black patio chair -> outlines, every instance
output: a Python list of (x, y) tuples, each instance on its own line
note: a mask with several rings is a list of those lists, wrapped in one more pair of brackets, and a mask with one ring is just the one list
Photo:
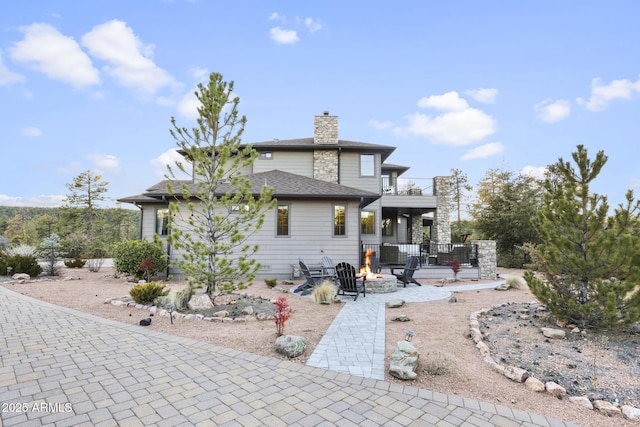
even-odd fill
[(366, 291), (363, 280), (359, 280), (356, 276), (356, 271), (353, 266), (345, 262), (341, 262), (336, 265), (335, 269), (339, 284), (338, 289), (338, 295), (355, 294), (354, 301), (356, 301), (361, 292), (365, 298), (366, 296)]
[(406, 263), (401, 274), (394, 273), (394, 270), (397, 270), (399, 268), (391, 268), (391, 274), (396, 275), (397, 280), (402, 282), (405, 288), (408, 283), (413, 283), (419, 286), (422, 286), (413, 277), (414, 272), (418, 269), (419, 259), (416, 255), (408, 258)]
[(299, 263), (300, 269), (304, 276), (306, 280), (303, 284), (299, 285), (293, 292), (300, 292), (300, 295), (305, 296), (311, 294), (313, 288), (317, 285), (319, 281), (323, 281), (321, 277), (314, 277), (311, 273), (308, 267), (305, 262), (301, 259), (299, 259)]

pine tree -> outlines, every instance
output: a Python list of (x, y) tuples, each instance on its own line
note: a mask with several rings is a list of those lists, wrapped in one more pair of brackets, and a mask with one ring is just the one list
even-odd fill
[(105, 201), (108, 183), (102, 179), (102, 176), (97, 174), (90, 170), (86, 170), (75, 177), (72, 183), (67, 183), (66, 186), (69, 191), (62, 211), (65, 222), (75, 222), (81, 229), (85, 230), (91, 251), (95, 250), (94, 246), (95, 238), (95, 228), (98, 217), (100, 215), (99, 202)]
[(632, 190), (627, 192), (625, 203), (620, 204), (610, 216), (607, 196), (590, 193), (590, 186), (608, 160), (603, 151), (597, 153), (595, 160), (591, 161), (584, 146), (580, 145), (572, 155), (575, 166), (561, 158), (548, 170), (552, 171), (544, 182), (543, 204), (534, 221), (542, 242), (532, 252), (540, 277), (528, 271), (525, 277), (533, 294), (558, 318), (586, 327), (608, 328), (622, 323), (628, 325), (640, 319), (640, 263), (640, 233), (638, 219), (640, 204), (634, 198)]
[[(176, 262), (191, 285), (205, 285), (208, 295), (216, 291), (227, 292), (245, 288), (253, 279), (260, 265), (253, 257), (259, 246), (247, 244), (247, 239), (262, 227), (266, 209), (272, 209), (275, 202), (272, 198), (273, 190), (265, 185), (260, 188), (252, 188), (252, 183), (241, 173), (254, 162), (258, 155), (250, 145), (242, 146), (241, 138), (246, 122), (246, 116), (239, 117), (238, 108), (239, 98), (233, 95), (233, 82), (226, 83), (220, 74), (212, 73), (207, 85), (199, 84), (195, 94), (199, 102), (197, 127), (190, 129), (178, 127), (173, 117), (171, 134), (176, 141), (180, 151), (191, 163), (193, 177), (191, 182), (178, 184), (173, 168), (169, 168), (169, 191), (181, 196), (186, 205), (181, 201), (170, 202), (169, 208), (171, 213), (169, 241), (181, 255)], [(187, 172), (187, 165), (178, 162), (175, 167), (182, 172)]]

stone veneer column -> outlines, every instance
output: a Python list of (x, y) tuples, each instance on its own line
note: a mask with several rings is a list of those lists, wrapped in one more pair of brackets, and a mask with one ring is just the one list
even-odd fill
[(338, 116), (330, 116), (328, 111), (325, 111), (323, 115), (314, 117), (314, 144), (332, 144), (337, 145), (339, 140), (338, 135)]
[(496, 242), (493, 240), (473, 240), (471, 245), (477, 245), (478, 264), (480, 268), (480, 279), (495, 279), (497, 272), (497, 257)]
[(440, 176), (438, 177), (434, 177), (434, 195), (437, 197), (438, 205), (437, 209), (434, 215), (434, 219), (432, 227), (432, 240), (439, 244), (446, 244), (451, 243), (451, 237), (450, 214), (451, 209), (450, 204), (450, 176)]
[[(316, 149), (313, 155), (313, 177), (316, 179), (334, 183), (338, 183), (339, 172), (338, 169), (338, 154), (337, 150)], [(323, 115), (314, 117), (314, 144), (323, 145), (338, 145), (338, 116), (330, 116), (328, 111), (325, 111)]]
[(314, 150), (313, 158), (314, 176), (312, 176), (316, 179), (334, 183), (338, 183), (338, 154), (337, 150)]
[(411, 242), (409, 243), (418, 244), (423, 243), (423, 221), (421, 215), (415, 215), (411, 217)]

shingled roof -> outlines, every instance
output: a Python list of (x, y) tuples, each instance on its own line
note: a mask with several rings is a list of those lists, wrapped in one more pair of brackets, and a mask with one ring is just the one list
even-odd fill
[[(362, 190), (339, 184), (319, 180), (278, 170), (269, 171), (243, 176), (249, 179), (252, 185), (252, 191), (256, 196), (260, 193), (262, 186), (266, 185), (274, 189), (274, 197), (284, 199), (288, 198), (303, 199), (352, 199), (361, 200), (361, 206), (365, 206), (378, 199), (380, 195), (376, 193)], [(157, 203), (176, 196), (168, 191), (167, 186), (170, 181), (164, 180), (148, 188), (144, 194), (117, 199), (121, 202), (132, 203)], [(186, 181), (173, 181), (173, 188), (179, 195), (181, 186), (186, 183), (190, 190), (194, 195), (198, 190), (197, 185), (190, 180)], [(227, 184), (223, 184), (216, 190), (216, 194), (224, 195), (232, 189)]]
[(397, 148), (392, 146), (353, 141), (345, 140), (339, 140), (337, 144), (320, 144), (314, 143), (314, 138), (305, 138), (281, 140), (276, 139), (269, 141), (251, 143), (250, 145), (255, 149), (259, 151), (268, 150), (302, 151), (319, 149), (324, 150), (334, 150), (338, 148), (347, 151), (364, 151), (377, 152), (381, 153), (382, 162)]

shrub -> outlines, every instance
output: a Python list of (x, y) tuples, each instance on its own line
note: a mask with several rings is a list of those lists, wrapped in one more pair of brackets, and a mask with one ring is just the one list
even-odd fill
[(448, 372), (452, 362), (447, 356), (439, 352), (435, 351), (433, 352), (429, 352), (425, 355), (424, 362), (424, 366), (423, 373), (434, 376), (438, 376), (446, 374)]
[(169, 292), (169, 290), (165, 290), (165, 285), (160, 285), (154, 282), (139, 284), (134, 285), (130, 291), (130, 295), (137, 304), (148, 304), (152, 303), (155, 299), (162, 296), (166, 296)]
[(331, 304), (333, 301), (337, 293), (336, 286), (330, 281), (326, 280), (320, 285), (315, 287), (312, 292), (312, 296), (315, 303), (322, 304)]
[(39, 265), (35, 256), (19, 255), (12, 255), (4, 257), (5, 267), (4, 275), (8, 274), (7, 270), (10, 266), (11, 270), (11, 275), (18, 273), (24, 273), (28, 274), (32, 277), (35, 277), (42, 273), (43, 270), (41, 266)]
[(285, 296), (281, 296), (273, 303), (276, 307), (275, 321), (277, 329), (277, 336), (283, 336), (284, 327), (286, 322), (290, 317), (290, 315), (293, 311), (289, 305)]
[(117, 243), (114, 248), (113, 258), (115, 270), (119, 273), (123, 273), (141, 279), (145, 273), (140, 267), (142, 263), (145, 259), (150, 258), (154, 268), (149, 273), (153, 275), (167, 268), (167, 263), (166, 256), (163, 250), (162, 243), (158, 240), (151, 241), (147, 240), (130, 240)]
[(264, 280), (266, 285), (271, 288), (275, 287), (277, 284), (277, 279), (270, 278), (272, 279), (266, 279)]
[(75, 258), (72, 260), (65, 260), (64, 263), (66, 267), (71, 268), (81, 268), (85, 266), (86, 261), (80, 258)]
[(40, 245), (40, 255), (44, 257), (46, 261), (45, 264), (45, 270), (46, 274), (50, 276), (54, 276), (58, 275), (59, 271), (57, 264), (59, 257), (59, 250), (61, 247), (60, 240), (58, 234), (52, 233), (51, 235), (43, 240)]

